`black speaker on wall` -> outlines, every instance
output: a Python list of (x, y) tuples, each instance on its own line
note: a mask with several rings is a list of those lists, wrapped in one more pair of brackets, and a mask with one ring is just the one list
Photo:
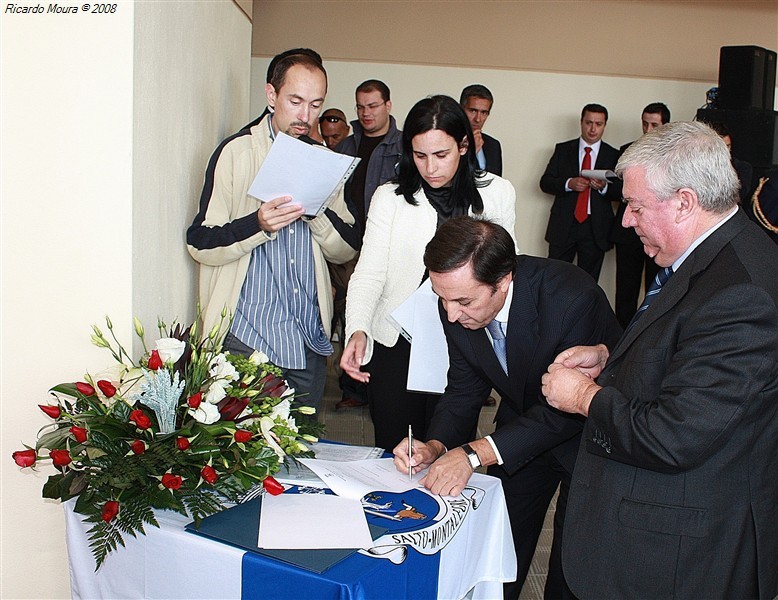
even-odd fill
[(699, 109), (696, 115), (696, 119), (707, 123), (724, 123), (731, 133), (732, 143), (732, 154), (736, 157), (751, 164), (756, 168), (763, 168), (778, 164), (778, 113), (772, 110), (753, 110)]
[(738, 110), (753, 109), (772, 110), (774, 105), (776, 66), (776, 52), (757, 46), (726, 46), (720, 48), (718, 107), (722, 109), (734, 109)]

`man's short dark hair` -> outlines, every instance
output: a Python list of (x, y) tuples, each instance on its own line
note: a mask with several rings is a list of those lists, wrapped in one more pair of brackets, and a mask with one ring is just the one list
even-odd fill
[(584, 106), (581, 112), (582, 121), (586, 112), (600, 113), (605, 115), (605, 121), (607, 124), (608, 116), (608, 112), (607, 108), (602, 105), (595, 103), (591, 103)]
[(502, 226), (485, 219), (478, 219), (468, 216), (458, 216), (450, 219), (441, 226), (426, 247), (424, 255), (424, 263), (429, 272), (448, 273), (469, 263), (472, 268), (475, 279), (480, 283), (496, 288), (499, 281), (515, 270), (517, 260), (514, 242), (511, 236)]
[(492, 105), (494, 101), (492, 93), (486, 86), (479, 84), (473, 84), (468, 86), (467, 86), (462, 90), (459, 101), (460, 105), (464, 107), (468, 99), (472, 97), (488, 100)]
[(390, 101), (390, 91), (387, 85), (382, 81), (374, 79), (370, 79), (363, 82), (356, 88), (355, 95), (359, 93), (367, 93), (377, 91), (381, 94), (382, 99), (385, 103)]
[(273, 72), (279, 60), (281, 60), (289, 56), (300, 54), (309, 56), (321, 64), (323, 64), (321, 56), (315, 51), (309, 48), (295, 48), (283, 52), (273, 57), (268, 66), (266, 77), (266, 83), (271, 83)]
[(665, 104), (661, 102), (655, 102), (649, 104), (643, 109), (642, 114), (648, 113), (649, 114), (660, 114), (661, 124), (666, 124), (671, 121), (671, 116), (669, 108)]
[(312, 71), (318, 70), (322, 72), (327, 80), (327, 74), (321, 62), (306, 54), (298, 54), (290, 55), (278, 61), (273, 71), (270, 82), (277, 94), (283, 86), (288, 70), (295, 65), (303, 66)]

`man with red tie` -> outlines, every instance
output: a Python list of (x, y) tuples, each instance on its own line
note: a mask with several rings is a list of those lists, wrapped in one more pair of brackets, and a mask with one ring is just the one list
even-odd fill
[(598, 280), (605, 252), (613, 246), (609, 236), (614, 216), (612, 202), (619, 200), (619, 186), (608, 184), (605, 180), (581, 176), (581, 171), (589, 169), (614, 170), (619, 154), (615, 148), (602, 141), (608, 117), (607, 108), (598, 104), (588, 104), (582, 109), (581, 122), (581, 134), (579, 138), (557, 144), (540, 182), (540, 189), (555, 197), (550, 216), (545, 238), (549, 245), (549, 257), (571, 262), (577, 257), (577, 265)]

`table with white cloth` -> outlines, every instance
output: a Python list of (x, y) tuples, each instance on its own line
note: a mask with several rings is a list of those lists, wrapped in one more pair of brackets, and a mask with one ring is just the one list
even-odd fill
[(360, 550), (320, 574), (188, 532), (184, 527), (191, 519), (170, 511), (155, 511), (160, 528), (146, 526), (146, 536), (123, 536), (126, 546), (110, 553), (97, 573), (87, 537), (89, 526), (74, 510), (75, 499), (64, 503), (72, 598), (243, 598), (278, 599), (329, 598), (346, 600), (404, 598), (485, 599), (502, 598), (502, 582), (516, 580), (516, 561), (503, 491), (499, 479), (475, 473), (462, 495), (455, 498), (434, 496), (417, 489), (395, 495), (378, 492), (368, 500), (382, 503), (393, 502), (397, 507), (393, 519), (366, 516), (389, 530), (374, 541), (373, 548)]

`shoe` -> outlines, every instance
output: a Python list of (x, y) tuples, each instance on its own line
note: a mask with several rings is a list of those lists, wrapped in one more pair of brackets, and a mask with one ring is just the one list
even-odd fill
[(493, 396), (489, 396), (488, 398), (484, 400), (483, 405), (483, 406), (490, 407), (496, 406), (496, 400)]
[(338, 410), (342, 408), (352, 408), (363, 407), (367, 405), (367, 401), (351, 397), (343, 397), (340, 401), (335, 404), (335, 410)]

